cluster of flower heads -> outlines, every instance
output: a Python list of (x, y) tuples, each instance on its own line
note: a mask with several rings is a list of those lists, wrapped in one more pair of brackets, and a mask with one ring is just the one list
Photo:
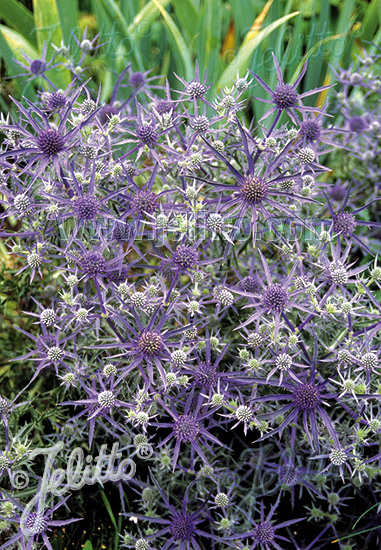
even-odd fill
[(335, 152), (337, 156), (336, 169), (338, 179), (355, 178), (359, 183), (358, 192), (369, 199), (377, 198), (380, 192), (380, 181), (381, 169), (379, 157), (379, 144), (381, 137), (381, 111), (380, 107), (381, 79), (379, 71), (380, 52), (375, 56), (366, 55), (357, 58), (346, 71), (340, 68), (333, 69), (338, 88), (334, 103), (335, 107), (334, 113), (341, 125), (346, 131), (343, 137), (343, 150)]
[[(30, 282), (49, 281), (28, 313), (35, 322), (20, 326), (29, 350), (19, 358), (30, 372), (28, 385), (15, 397), (0, 395), (1, 434), (0, 465), (5, 487), (1, 494), (0, 530), (9, 537), (4, 547), (32, 548), (36, 541), (51, 549), (48, 532), (73, 520), (52, 520), (52, 514), (70, 499), (59, 497), (45, 509), (39, 503), (26, 517), (27, 530), (20, 528), (26, 504), (8, 482), (36, 445), (16, 424), (27, 406), (28, 387), (38, 381), (57, 395), (60, 422), (39, 436), (46, 444), (64, 440), (66, 452), (84, 444), (94, 450), (118, 440), (137, 464), (137, 475), (129, 482), (118, 481), (126, 530), (120, 533), (120, 546), (137, 549), (246, 549), (320, 548), (340, 535), (341, 521), (348, 525), (348, 499), (380, 484), (380, 397), (381, 270), (373, 251), (379, 230), (378, 197), (379, 82), (372, 68), (378, 56), (359, 60), (361, 70), (338, 71), (336, 80), (344, 86), (332, 92), (341, 108), (333, 118), (326, 105), (305, 106), (303, 100), (327, 87), (304, 93), (297, 91), (307, 66), (293, 84), (285, 83), (278, 61), (273, 57), (278, 83), (273, 91), (256, 73), (238, 78), (215, 99), (197, 70), (191, 83), (179, 78), (179, 91), (145, 73), (133, 73), (130, 66), (120, 75), (108, 104), (101, 104), (76, 67), (68, 90), (57, 90), (47, 77), (56, 60), (32, 60), (23, 67), (28, 78), (40, 78), (46, 87), (35, 102), (14, 100), (19, 116), (2, 118), (0, 159), (1, 229), (18, 274), (27, 271)], [(366, 166), (374, 187), (355, 179), (339, 179), (328, 161), (340, 151), (364, 160), (364, 148), (375, 153)], [(270, 124), (246, 124), (246, 100), (259, 84), (268, 92)], [(351, 111), (360, 107), (349, 97), (360, 86), (367, 90), (361, 100), (372, 99), (373, 111), (359, 117)], [(142, 464), (140, 451), (150, 447), (149, 470)], [(302, 500), (310, 504), (295, 516), (295, 506)], [(95, 46), (91, 41), (77, 45), (86, 52)], [(353, 548), (348, 539), (338, 543), (342, 549)], [(306, 517), (313, 522), (314, 530), (304, 529)]]

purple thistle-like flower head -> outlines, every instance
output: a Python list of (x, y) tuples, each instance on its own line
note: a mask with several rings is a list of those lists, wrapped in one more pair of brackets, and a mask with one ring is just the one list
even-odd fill
[(178, 268), (184, 270), (195, 267), (199, 257), (199, 253), (192, 246), (180, 245), (173, 254), (172, 259), (173, 264)]
[(316, 141), (320, 139), (321, 133), (321, 127), (319, 123), (315, 120), (307, 120), (301, 124), (300, 133), (306, 140), (308, 142)]
[(201, 99), (204, 95), (206, 92), (206, 87), (202, 84), (198, 82), (194, 81), (190, 83), (189, 83), (186, 89), (186, 91), (189, 96), (192, 100), (195, 99)]
[(166, 114), (164, 113), (169, 113), (173, 110), (174, 106), (174, 103), (170, 100), (164, 99), (160, 99), (155, 102), (154, 106), (157, 112), (161, 115)]
[(129, 224), (120, 222), (115, 225), (113, 231), (113, 239), (117, 240), (118, 241), (124, 241), (129, 239), (131, 235), (132, 230), (130, 225)]
[(138, 343), (138, 349), (142, 356), (149, 358), (157, 357), (162, 350), (163, 346), (163, 341), (161, 336), (157, 332), (145, 331), (140, 337)]
[(209, 126), (209, 121), (207, 117), (202, 115), (194, 118), (192, 122), (192, 126), (196, 133), (204, 133), (208, 130)]
[(57, 154), (64, 149), (64, 138), (55, 128), (51, 128), (42, 131), (37, 138), (37, 144), (39, 149), (44, 153), (50, 156), (56, 155)]
[(275, 89), (273, 94), (273, 98), (275, 103), (278, 107), (282, 109), (294, 107), (297, 101), (297, 94), (293, 86), (289, 84), (279, 84)]
[(76, 199), (74, 203), (74, 211), (77, 218), (83, 220), (88, 220), (96, 218), (98, 210), (98, 200), (94, 197), (90, 195), (84, 195), (84, 196)]
[(197, 438), (200, 430), (198, 423), (193, 416), (186, 414), (178, 417), (174, 424), (173, 432), (177, 440), (186, 443), (194, 442)]
[(42, 60), (40, 59), (36, 59), (31, 62), (31, 63), (29, 68), (30, 72), (36, 75), (39, 75), (44, 73), (47, 68), (47, 67), (46, 63)]
[(146, 80), (144, 74), (140, 72), (134, 72), (136, 73), (132, 73), (129, 79), (129, 84), (135, 88), (138, 88), (144, 84)]
[(254, 532), (254, 536), (257, 541), (261, 544), (267, 544), (273, 541), (275, 536), (275, 532), (274, 528), (271, 524), (270, 522), (266, 521), (257, 525)]
[(292, 466), (281, 466), (279, 472), (279, 477), (280, 483), (284, 484), (290, 487), (292, 487), (296, 485), (300, 480), (300, 473), (299, 475), (298, 469)]
[(191, 540), (195, 533), (196, 527), (191, 515), (184, 514), (176, 514), (172, 521), (170, 525), (170, 532), (173, 537), (176, 541), (187, 541)]
[(288, 302), (288, 295), (286, 290), (279, 284), (272, 284), (265, 289), (263, 293), (263, 303), (270, 311), (281, 312), (284, 310)]
[(349, 276), (347, 269), (340, 263), (336, 264), (334, 261), (330, 266), (328, 274), (329, 280), (336, 284), (343, 285), (347, 283)]
[(42, 532), (46, 529), (47, 525), (47, 523), (45, 519), (41, 514), (37, 514), (36, 512), (31, 512), (26, 519), (26, 520), (25, 524), (27, 528), (33, 535), (38, 534)]
[(268, 192), (268, 185), (264, 179), (258, 176), (249, 176), (245, 181), (240, 188), (240, 192), (243, 202), (249, 205), (258, 204), (262, 202), (266, 199)]
[(350, 235), (354, 230), (356, 226), (356, 221), (354, 217), (351, 213), (347, 212), (340, 212), (334, 216), (333, 221), (333, 229), (335, 233), (339, 233), (345, 235)]
[(156, 197), (155, 193), (151, 191), (145, 190), (140, 190), (136, 195), (131, 202), (131, 206), (134, 211), (141, 215), (145, 213), (152, 214), (159, 208), (159, 204)]
[(346, 197), (347, 190), (345, 187), (339, 184), (335, 184), (330, 190), (330, 195), (332, 199), (339, 202), (344, 199), (345, 195)]
[(240, 285), (242, 289), (246, 292), (253, 293), (257, 290), (258, 286), (258, 282), (257, 279), (251, 276), (246, 276), (240, 281)]
[(54, 92), (50, 94), (49, 94), (47, 98), (47, 105), (50, 110), (53, 110), (58, 109), (66, 105), (67, 101), (65, 95), (60, 92)]
[(318, 388), (314, 384), (310, 383), (306, 383), (298, 386), (295, 390), (293, 396), (296, 407), (301, 410), (306, 411), (311, 411), (319, 406), (321, 402), (321, 396)]
[(196, 386), (200, 388), (204, 388), (209, 390), (213, 388), (217, 383), (218, 379), (217, 374), (217, 370), (215, 365), (208, 362), (202, 363), (198, 366), (198, 370), (194, 374), (194, 379)]
[(82, 255), (79, 263), (80, 267), (85, 274), (91, 276), (101, 275), (105, 271), (106, 267), (106, 261), (101, 252), (89, 251)]
[(104, 410), (108, 410), (114, 405), (115, 401), (115, 397), (112, 391), (107, 390), (100, 392), (97, 399), (99, 404)]
[(363, 117), (359, 116), (353, 116), (349, 121), (349, 127), (352, 132), (358, 133), (363, 132), (367, 128), (367, 124)]
[(145, 145), (152, 146), (156, 144), (158, 136), (157, 132), (154, 125), (152, 124), (143, 124), (143, 125), (137, 128), (136, 133), (138, 138), (141, 143)]

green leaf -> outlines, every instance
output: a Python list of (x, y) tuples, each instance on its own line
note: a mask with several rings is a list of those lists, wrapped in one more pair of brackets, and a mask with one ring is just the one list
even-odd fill
[(141, 9), (134, 19), (132, 23), (129, 27), (129, 32), (131, 35), (135, 35), (139, 33), (139, 29), (141, 25), (151, 25), (157, 17), (160, 10), (158, 6), (165, 8), (170, 2), (170, 0), (156, 0), (158, 1), (151, 0)]
[[(35, 59), (39, 57), (38, 51), (33, 47), (33, 45), (18, 32), (13, 30), (6, 26), (0, 25), (0, 29), (5, 40), (8, 46), (14, 57), (20, 58), (20, 62), (23, 58), (24, 59), (20, 51), (21, 50), (32, 59)], [(20, 72), (20, 67), (16, 68), (16, 72)], [(17, 67), (16, 63), (14, 67)], [(4, 53), (2, 50), (2, 55)]]
[(346, 37), (350, 29), (352, 23), (353, 13), (355, 5), (355, 0), (346, 0), (341, 6), (339, 18), (337, 24), (335, 31), (335, 35), (341, 34), (345, 35), (341, 39), (337, 41), (330, 51), (330, 58), (329, 63), (336, 65), (343, 57), (345, 53)]
[(198, 7), (193, 0), (172, 0), (171, 4), (172, 4), (177, 19), (181, 28), (186, 34), (189, 41), (194, 37), (196, 31), (200, 13)]
[(342, 34), (339, 34), (341, 35), (330, 36), (320, 41), (316, 44), (304, 55), (290, 80), (291, 82), (295, 81), (297, 77), (301, 71), (305, 63), (312, 54), (320, 48), (320, 46), (324, 44), (334, 40), (338, 40), (342, 39), (342, 37), (346, 35)]
[(257, 4), (254, 8), (252, 0), (230, 0), (229, 3), (232, 9), (232, 13), (236, 30), (236, 36), (238, 40), (248, 32), (250, 28), (252, 16), (256, 17), (256, 16), (262, 9), (257, 1), (256, 4)]
[(129, 24), (134, 18), (139, 6), (139, 2), (135, 0), (121, 0), (121, 10), (126, 20)]
[(199, 62), (201, 74), (203, 74), (205, 69), (207, 70), (208, 83), (215, 82), (215, 74), (217, 67), (221, 45), (222, 6), (221, 0), (205, 0), (199, 22), (199, 29), (198, 38), (196, 43), (197, 49), (197, 58)]
[(289, 76), (295, 69), (300, 59), (302, 53), (303, 45), (303, 17), (298, 17), (294, 23), (296, 24), (288, 31), (292, 33), (292, 39), (289, 40), (288, 44), (289, 46), (285, 52), (287, 56), (285, 60), (285, 80), (289, 81)]
[(56, 0), (33, 0), (33, 9), (35, 25), (39, 50), (41, 53), (44, 42), (47, 44), (47, 48), (48, 56), (54, 53), (54, 50), (51, 45), (53, 44), (60, 45), (62, 38), (62, 34), (60, 20)]
[(379, 44), (381, 41), (381, 26), (377, 33), (372, 40), (373, 44), (370, 48), (369, 50), (369, 54), (377, 54), (379, 50), (378, 51), (377, 44)]
[(78, 0), (56, 0), (63, 38), (66, 45), (69, 44), (72, 34), (72, 32), (78, 29), (78, 18), (79, 14), (78, 5)]
[(93, 550), (93, 548), (92, 544), (90, 540), (87, 540), (84, 545), (83, 548), (83, 550)]
[(165, 26), (168, 32), (168, 37), (172, 47), (172, 52), (179, 70), (181, 68), (180, 74), (183, 74), (187, 80), (191, 80), (193, 77), (193, 66), (190, 51), (184, 39), (174, 21), (162, 6), (158, 0), (153, 0), (163, 18)]
[(362, 30), (361, 39), (364, 40), (372, 41), (377, 28), (381, 23), (381, 5), (380, 0), (372, 0), (370, 4), (367, 9), (363, 22), (363, 26)]
[(7, 2), (0, 3), (0, 19), (4, 19), (5, 23), (21, 34), (25, 39), (32, 43), (33, 47), (37, 45), (36, 38), (34, 31), (34, 21), (33, 14), (22, 4), (16, 0), (7, 0)]
[(112, 75), (110, 72), (106, 72), (102, 80), (101, 96), (100, 99), (102, 103), (107, 101), (108, 97), (112, 94), (113, 84), (112, 79)]
[[(139, 70), (144, 72), (144, 66), (140, 51), (139, 41), (135, 39), (129, 27), (121, 10), (114, 0), (97, 0), (101, 7), (107, 15), (108, 20), (112, 21), (112, 31), (115, 35), (114, 27), (128, 43), (136, 60)], [(114, 46), (118, 46), (119, 51), (121, 54), (121, 50), (125, 50), (123, 43), (123, 38)]]
[(117, 528), (117, 524), (115, 518), (115, 517), (111, 508), (111, 506), (103, 489), (101, 491), (101, 495), (104, 503), (109, 515), (112, 522), (115, 528), (116, 530)]
[(217, 90), (219, 90), (225, 86), (231, 84), (235, 77), (238, 71), (242, 75), (246, 69), (250, 59), (250, 57), (261, 42), (275, 30), (288, 20), (299, 14), (299, 12), (295, 12), (280, 18), (261, 30), (257, 34), (252, 33), (252, 38), (246, 39), (246, 37), (237, 54), (233, 60), (221, 76), (217, 84)]
[[(318, 87), (324, 80), (325, 73), (324, 68), (324, 59), (323, 50), (321, 51), (317, 50), (314, 56), (309, 59), (309, 63), (305, 84), (305, 90), (309, 90)], [(312, 41), (318, 39), (322, 40), (330, 35), (329, 27), (330, 15), (330, 4), (329, 0), (322, 0), (320, 7), (320, 13), (318, 19), (313, 20), (311, 28), (311, 47), (313, 47)], [(295, 72), (296, 68), (293, 69)]]

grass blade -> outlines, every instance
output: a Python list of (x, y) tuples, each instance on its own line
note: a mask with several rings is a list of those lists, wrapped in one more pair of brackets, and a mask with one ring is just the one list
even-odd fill
[(341, 7), (340, 14), (335, 31), (335, 35), (342, 34), (343, 38), (336, 42), (333, 48), (331, 49), (329, 63), (334, 64), (340, 63), (344, 56), (346, 52), (346, 37), (350, 29), (352, 22), (353, 17), (354, 17), (353, 13), (355, 5), (355, 0), (346, 0)]
[[(11, 29), (8, 27), (0, 25), (0, 29), (5, 40), (14, 58), (16, 56), (12, 53), (21, 50), (27, 54), (30, 58), (35, 59), (39, 57), (38, 51), (34, 48), (30, 42), (22, 35), (16, 31)], [(22, 70), (15, 63), (15, 70), (16, 74)], [(23, 59), (21, 56), (19, 60)], [(14, 75), (14, 72), (10, 73)], [(4, 53), (2, 50), (2, 55)]]
[(252, 28), (249, 32), (250, 36), (249, 38), (246, 37), (237, 54), (233, 60), (223, 73), (220, 78), (217, 85), (217, 91), (229, 84), (230, 86), (238, 71), (242, 76), (246, 69), (251, 56), (260, 43), (275, 30), (281, 26), (285, 22), (299, 14), (299, 12), (294, 12), (273, 22), (263, 29), (258, 31)]
[(290, 80), (290, 82), (294, 82), (301, 71), (303, 66), (310, 56), (316, 51), (320, 48), (320, 46), (334, 40), (338, 40), (342, 39), (345, 35), (345, 33), (341, 34), (327, 37), (320, 41), (316, 44), (304, 55)]
[(73, 31), (77, 28), (78, 24), (78, 17), (79, 13), (78, 6), (78, 0), (56, 0), (62, 33), (65, 44), (69, 44), (71, 37)]
[[(306, 74), (304, 91), (318, 87), (322, 83), (325, 76), (326, 69), (326, 65), (324, 62), (324, 52), (317, 50), (314, 55), (310, 57), (308, 70)], [(318, 18), (313, 23), (311, 29), (311, 35), (322, 40), (329, 36), (331, 34), (329, 29), (330, 13), (330, 4), (329, 0), (322, 0), (320, 7), (320, 13)], [(297, 70), (295, 66), (294, 71)], [(307, 103), (311, 105), (313, 103)]]
[[(15, 62), (13, 58), (14, 57), (12, 48), (10, 44), (4, 34), (12, 31), (8, 27), (4, 27), (0, 25), (0, 46), (1, 56), (3, 59), (6, 67), (8, 75), (14, 75), (20, 73), (20, 68)], [(15, 79), (14, 84), (19, 96), (23, 95), (29, 99), (33, 99), (33, 95), (30, 92), (31, 87), (29, 83), (24, 83), (22, 89), (19, 82)], [(5, 113), (8, 109), (8, 108), (4, 110)]]
[(199, 21), (199, 29), (198, 38), (196, 43), (197, 49), (197, 58), (199, 62), (201, 73), (202, 75), (206, 68), (207, 72), (208, 83), (215, 82), (215, 75), (218, 65), (219, 55), (221, 47), (222, 6), (221, 0), (205, 0)]
[(197, 28), (197, 24), (199, 19), (199, 11), (198, 7), (193, 0), (172, 0), (171, 3), (174, 9), (176, 17), (180, 25), (181, 30), (187, 33), (186, 34), (189, 42), (193, 37)]
[(42, 51), (43, 43), (46, 42), (48, 55), (55, 53), (51, 44), (59, 45), (63, 37), (62, 36), (60, 20), (57, 5), (55, 0), (33, 0), (33, 7), (34, 19), (37, 37), (37, 42), (39, 51)]
[(101, 493), (102, 499), (104, 503), (112, 523), (117, 531), (117, 524), (111, 506), (103, 489), (101, 489)]
[(193, 66), (189, 49), (177, 26), (167, 12), (157, 0), (153, 0), (163, 18), (164, 24), (168, 32), (168, 38), (172, 45), (172, 52), (179, 70), (180, 74), (184, 74), (187, 80), (191, 80), (193, 76)]
[(26, 7), (16, 0), (7, 0), (6, 4), (4, 3), (0, 3), (0, 19), (4, 19), (5, 23), (21, 34), (27, 40), (32, 43), (33, 47), (37, 45), (36, 37), (34, 33), (34, 20), (33, 15)]
[(372, 0), (372, 1), (367, 9), (363, 22), (363, 31), (361, 35), (362, 40), (372, 41), (375, 34), (378, 26), (381, 25), (381, 5), (380, 0)]
[[(128, 43), (131, 45), (136, 62), (140, 71), (144, 71), (144, 65), (143, 63), (139, 45), (139, 41), (137, 37), (133, 37), (130, 28), (127, 23), (121, 10), (114, 0), (99, 0), (102, 9), (106, 14), (109, 21), (112, 21), (112, 28), (117, 29), (121, 36), (127, 39)], [(121, 44), (123, 44), (123, 40), (120, 40)], [(120, 49), (124, 47), (119, 45)]]
[(170, 2), (170, 0), (156, 0), (158, 1), (151, 0), (141, 9), (134, 19), (132, 23), (129, 27), (129, 33), (133, 36), (137, 33), (141, 24), (150, 25), (157, 17), (160, 10), (159, 5), (164, 9)]

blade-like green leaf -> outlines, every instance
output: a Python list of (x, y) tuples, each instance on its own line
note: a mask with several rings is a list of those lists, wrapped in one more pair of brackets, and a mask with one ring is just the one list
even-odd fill
[(125, 18), (128, 23), (132, 22), (139, 8), (139, 1), (137, 0), (121, 0), (121, 10)]
[[(25, 52), (31, 59), (35, 59), (39, 57), (39, 53), (27, 39), (22, 35), (16, 31), (11, 29), (8, 27), (0, 25), (0, 29), (5, 40), (13, 54), (13, 57), (17, 57), (21, 61), (24, 59), (22, 55), (21, 51)], [(20, 72), (20, 67), (18, 67), (17, 72)]]
[(102, 103), (106, 101), (107, 101), (108, 97), (111, 95), (113, 87), (113, 82), (112, 75), (110, 72), (106, 72), (102, 80), (101, 96), (100, 99)]
[[(309, 58), (309, 65), (305, 81), (305, 86), (304, 91), (318, 87), (323, 81), (325, 75), (324, 66), (324, 57), (323, 52), (318, 49), (315, 54)], [(320, 41), (315, 39), (325, 40), (330, 34), (329, 30), (330, 12), (330, 4), (329, 0), (322, 0), (320, 7), (320, 13), (318, 19), (312, 23), (311, 35), (314, 35), (315, 43)], [(294, 66), (293, 72), (297, 69)], [(311, 95), (312, 101), (315, 99)]]
[(180, 25), (181, 29), (186, 35), (189, 42), (194, 35), (196, 31), (200, 13), (197, 4), (192, 0), (172, 0), (171, 5), (173, 6), (176, 17)]
[(106, 508), (110, 518), (116, 530), (117, 528), (117, 524), (111, 506), (103, 489), (101, 491), (101, 495)]
[(33, 47), (37, 45), (36, 38), (34, 31), (34, 21), (33, 14), (20, 2), (16, 0), (7, 0), (7, 2), (0, 2), (0, 19), (4, 19), (5, 23), (18, 32), (27, 40), (32, 43)]
[(158, 0), (153, 0), (153, 1), (162, 15), (165, 27), (168, 31), (168, 38), (172, 45), (172, 52), (178, 66), (178, 71), (181, 67), (181, 74), (184, 74), (187, 80), (191, 80), (193, 77), (193, 68), (190, 51), (174, 21), (162, 6)]
[(158, 0), (155, 2), (152, 0), (141, 9), (134, 19), (132, 23), (129, 27), (129, 32), (132, 36), (138, 33), (140, 25), (150, 25), (157, 18), (159, 11), (158, 5), (164, 8), (170, 3), (170, 0)]
[(261, 30), (250, 39), (245, 40), (234, 59), (229, 65), (221, 76), (217, 84), (217, 90), (219, 90), (225, 86), (231, 84), (235, 77), (237, 72), (241, 74), (245, 71), (249, 62), (251, 56), (260, 43), (276, 29), (282, 25), (283, 23), (299, 14), (299, 12), (294, 12), (273, 22)]
[[(283, 41), (287, 40), (287, 48), (283, 57), (278, 47), (277, 55), (280, 52), (279, 59), (283, 59), (284, 75), (285, 81), (289, 81), (289, 75), (293, 73), (301, 57), (303, 45), (303, 17), (299, 17), (294, 20), (292, 29), (284, 24), (281, 28), (282, 35), (281, 37), (280, 48), (282, 48), (282, 43)], [(292, 1), (287, 4), (287, 11), (283, 14), (285, 15), (291, 12)]]
[(343, 32), (342, 34), (333, 36), (326, 37), (326, 38), (320, 41), (311, 48), (303, 57), (300, 62), (291, 79), (289, 80), (292, 82), (296, 79), (303, 67), (303, 66), (310, 56), (316, 51), (320, 48), (320, 46), (331, 41), (334, 41), (342, 39), (345, 35)]
[[(3, 29), (7, 32), (12, 32), (6, 27), (0, 26), (0, 46), (1, 56), (5, 63), (7, 69), (8, 75), (14, 75), (20, 73), (21, 69), (14, 61), (14, 54), (12, 49), (7, 39), (4, 34)], [(31, 93), (31, 87), (29, 83), (24, 84), (22, 90), (19, 81), (15, 81), (15, 86), (19, 96), (22, 95), (31, 99), (34, 97)]]
[(381, 42), (381, 27), (380, 27), (377, 33), (372, 40), (373, 44), (370, 48), (369, 51), (369, 53), (374, 55), (375, 54), (380, 50), (377, 49), (377, 45)]
[(39, 51), (42, 51), (43, 43), (46, 41), (48, 56), (54, 53), (54, 50), (51, 44), (60, 45), (62, 38), (62, 34), (60, 20), (56, 0), (33, 0), (33, 11)]
[[(238, 41), (249, 31), (251, 23), (251, 18), (258, 15), (262, 8), (257, 2), (252, 2), (252, 0), (228, 0), (231, 7), (236, 30), (236, 36)], [(256, 3), (256, 7), (252, 5)]]
[(57, 6), (61, 27), (63, 37), (65, 44), (69, 44), (71, 38), (72, 32), (76, 30), (78, 26), (78, 17), (79, 13), (78, 6), (78, 0), (56, 0)]
[(363, 22), (363, 29), (361, 37), (364, 40), (372, 41), (373, 38), (378, 26), (381, 25), (381, 4), (380, 0), (372, 0), (366, 12)]
[[(128, 42), (136, 61), (140, 71), (144, 71), (144, 66), (140, 52), (139, 41), (133, 36), (121, 10), (114, 0), (99, 0), (99, 3), (109, 19), (113, 22), (113, 26)], [(120, 40), (119, 48), (123, 48), (123, 39)]]
[(222, 4), (220, 0), (205, 0), (201, 14), (199, 24), (199, 35), (196, 43), (197, 49), (197, 58), (199, 62), (201, 72), (202, 74), (206, 68), (207, 72), (208, 83), (215, 82), (215, 71), (217, 67), (218, 59), (221, 46)]
[(98, 24), (101, 42), (103, 43), (105, 42), (109, 47), (113, 39), (113, 29), (115, 26), (103, 7), (102, 6), (99, 0), (91, 0), (92, 11), (94, 14)]
[(352, 22), (353, 14), (356, 0), (346, 0), (341, 6), (339, 18), (337, 24), (335, 31), (335, 35), (341, 34), (342, 38), (335, 43), (331, 49), (330, 54), (330, 63), (335, 64), (340, 62), (346, 52), (345, 53), (346, 40), (346, 36), (350, 29)]

